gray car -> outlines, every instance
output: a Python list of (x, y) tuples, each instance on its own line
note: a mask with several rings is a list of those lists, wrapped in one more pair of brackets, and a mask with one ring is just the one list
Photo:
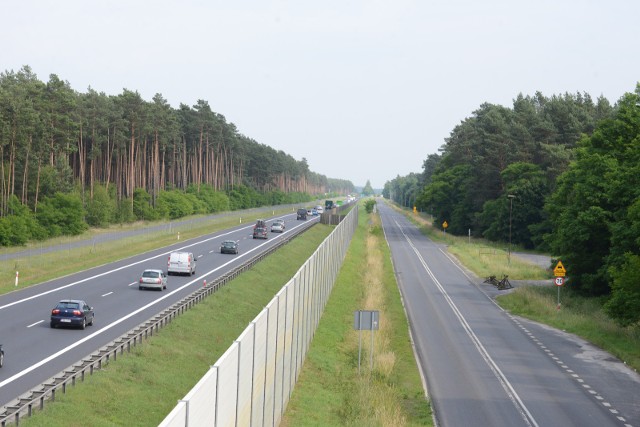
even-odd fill
[(167, 287), (167, 276), (162, 270), (156, 269), (148, 269), (144, 270), (139, 280), (139, 289), (156, 289), (161, 291)]
[(221, 243), (220, 253), (225, 254), (238, 254), (238, 249), (239, 245), (237, 241), (230, 240), (226, 240)]

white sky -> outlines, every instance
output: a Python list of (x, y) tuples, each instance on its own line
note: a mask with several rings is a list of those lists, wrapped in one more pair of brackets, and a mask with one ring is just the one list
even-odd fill
[(347, 179), (360, 187), (369, 180), (374, 188), (382, 188), (386, 181), (422, 170), (423, 161), (440, 147), (453, 128), (486, 101), (510, 107), (517, 94), (532, 95), (539, 90), (546, 96), (568, 92), (587, 92), (595, 99), (602, 95), (614, 103), (626, 92), (633, 92), (640, 77), (640, 1), (634, 0), (460, 0), (448, 1), (414, 0), (242, 1), (194, 0), (173, 1), (109, 0), (4, 0), (1, 8), (0, 41), (0, 71), (16, 71), (28, 64), (44, 83), (52, 73), (69, 82), (74, 89), (85, 93), (88, 87), (115, 96), (125, 88), (138, 91), (147, 102), (159, 92), (175, 107), (205, 99), (244, 135), (299, 159), (306, 158), (312, 171), (334, 178)]

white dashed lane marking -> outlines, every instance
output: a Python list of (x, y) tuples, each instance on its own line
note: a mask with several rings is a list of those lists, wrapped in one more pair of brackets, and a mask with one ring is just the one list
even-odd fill
[(604, 401), (603, 397), (589, 385), (577, 374), (572, 370), (568, 368), (568, 365), (563, 362), (557, 357), (540, 341), (514, 317), (508, 314), (507, 314), (516, 325), (536, 344), (570, 376), (577, 382), (597, 400), (614, 415), (616, 415), (617, 420), (623, 422), (625, 427), (634, 427), (630, 424), (627, 424), (625, 418), (617, 415), (619, 413), (616, 409), (612, 407), (611, 403)]

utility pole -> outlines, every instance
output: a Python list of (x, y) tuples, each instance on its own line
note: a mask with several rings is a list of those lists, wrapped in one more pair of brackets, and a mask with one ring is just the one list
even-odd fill
[(513, 199), (517, 196), (510, 194), (506, 196), (509, 198), (510, 205), (509, 214), (509, 237), (508, 258), (508, 265), (510, 265), (511, 255), (511, 249), (512, 229), (512, 203)]

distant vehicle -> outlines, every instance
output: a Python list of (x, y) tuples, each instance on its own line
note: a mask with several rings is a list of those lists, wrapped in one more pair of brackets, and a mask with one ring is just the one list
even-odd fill
[(194, 275), (196, 271), (196, 260), (193, 253), (187, 252), (172, 252), (170, 255), (168, 260), (167, 275), (176, 274), (183, 274)]
[(283, 223), (279, 222), (274, 222), (271, 226), (271, 232), (276, 232), (280, 233), (284, 232), (284, 227)]
[(278, 223), (282, 224), (283, 229), (287, 228), (286, 227), (286, 225), (284, 219), (278, 219), (274, 220), (274, 223)]
[(313, 214), (312, 210), (313, 209), (309, 208), (307, 210), (307, 216), (312, 216)]
[(2, 368), (4, 364), (4, 351), (1, 344), (0, 345), (0, 368)]
[(259, 227), (255, 227), (253, 231), (253, 239), (259, 238), (266, 239), (268, 238), (267, 232), (267, 228)]
[(167, 288), (167, 276), (162, 270), (156, 269), (148, 269), (144, 270), (139, 280), (139, 289), (156, 289), (161, 291)]
[(74, 300), (66, 299), (58, 302), (51, 312), (50, 323), (50, 327), (54, 328), (58, 326), (79, 326), (82, 330), (88, 325), (92, 325), (94, 321), (94, 309), (88, 305), (84, 300)]
[(317, 214), (322, 214), (324, 212), (324, 208), (320, 205), (319, 205), (315, 207), (316, 211), (319, 213)]
[(297, 220), (306, 220), (307, 218), (307, 210), (303, 208), (301, 208), (297, 210)]
[(333, 200), (325, 200), (325, 210), (330, 210), (334, 208), (335, 206), (335, 204)]
[(237, 241), (230, 240), (226, 240), (221, 243), (220, 253), (225, 254), (238, 254), (239, 245)]
[(316, 208), (314, 208), (310, 211), (312, 211), (312, 215), (315, 216), (319, 215), (319, 214)]

